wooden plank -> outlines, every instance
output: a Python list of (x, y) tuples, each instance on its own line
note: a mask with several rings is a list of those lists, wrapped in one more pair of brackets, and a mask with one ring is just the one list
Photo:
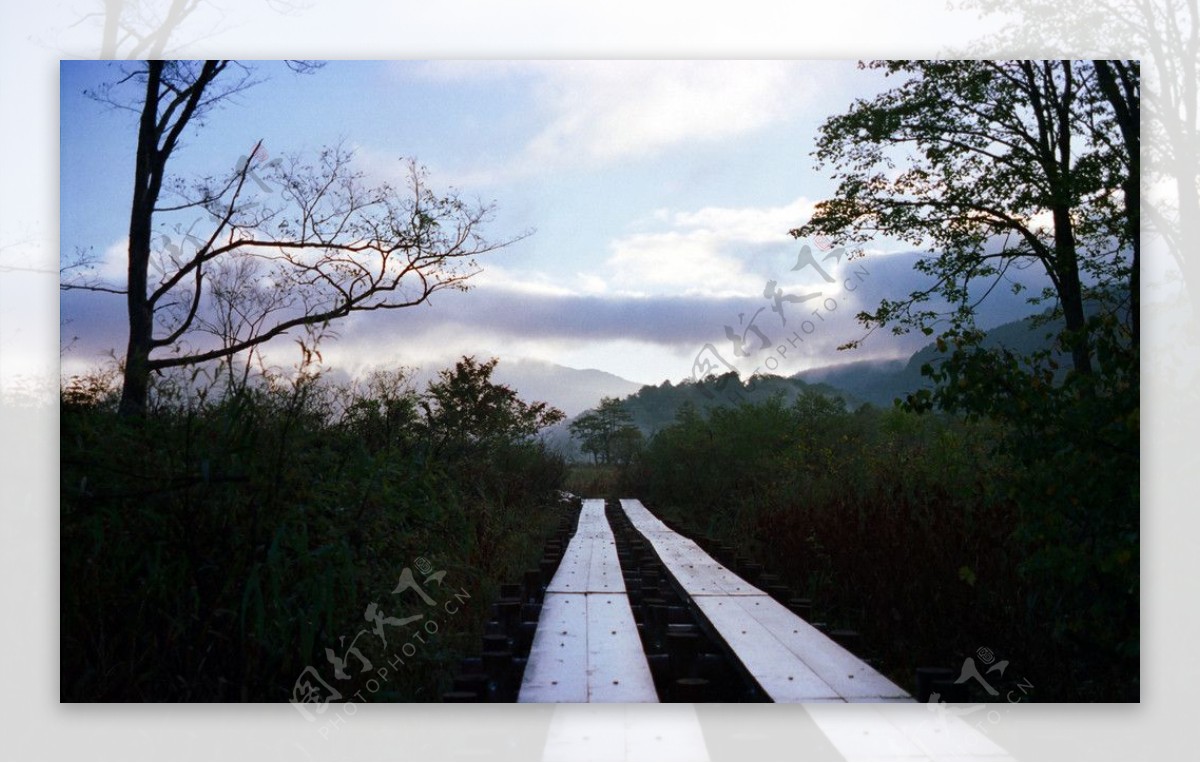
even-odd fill
[(652, 542), (661, 559), (668, 570), (686, 592), (692, 596), (715, 595), (732, 595), (761, 596), (765, 594), (711, 557), (692, 541), (677, 535), (673, 538), (660, 537)]
[(658, 698), (627, 596), (620, 594), (588, 594), (587, 601), (588, 702), (657, 702)]
[(544, 599), (518, 698), (518, 702), (588, 702), (587, 664), (587, 618), (586, 595), (579, 593), (547, 593)]
[(869, 665), (770, 597), (737, 597), (731, 602), (745, 611), (747, 615), (763, 625), (769, 634), (781, 643), (842, 697), (849, 701), (895, 701), (912, 700), (908, 694)]
[(590, 557), (593, 546), (583, 532), (584, 528), (590, 525), (589, 516), (589, 502), (585, 501), (577, 525), (576, 532), (565, 549), (557, 570), (547, 587), (546, 593), (585, 593), (587, 580), (590, 570)]
[(625, 593), (625, 584), (616, 550), (616, 543), (610, 532), (607, 539), (598, 538), (592, 541), (590, 560), (586, 589), (587, 593)]
[(657, 697), (625, 589), (613, 534), (604, 512), (603, 500), (585, 500), (576, 532), (547, 591), (519, 695), (520, 702), (657, 702)]
[(769, 696), (776, 702), (801, 702), (825, 700), (841, 701), (841, 696), (780, 642), (760, 623), (748, 615), (737, 602), (745, 597), (728, 596), (701, 596), (694, 599), (697, 606), (752, 676)]
[(547, 593), (586, 593), (593, 590), (604, 592), (623, 591), (624, 586), (615, 549), (615, 540), (604, 513), (604, 501), (597, 499), (584, 500), (576, 531), (565, 551), (559, 567), (547, 588)]
[(571, 542), (560, 563), (559, 567), (547, 588), (545, 593), (575, 593), (582, 594), (587, 592), (587, 585), (591, 567), (592, 544), (577, 536)]
[(663, 532), (668, 533), (674, 532), (655, 516), (637, 499), (621, 499), (620, 503), (623, 510), (629, 518), (632, 524), (644, 535)]
[(598, 532), (611, 534), (605, 513), (605, 503), (603, 499), (585, 499), (582, 503), (581, 513), (578, 522), (578, 532), (586, 534), (590, 532)]
[(571, 594), (557, 593), (546, 595), (526, 667), (519, 696), (519, 702), (657, 702), (657, 696), (627, 596), (623, 594)]
[(690, 595), (764, 595), (763, 591), (753, 586), (707, 554), (695, 542), (672, 531), (650, 513), (637, 499), (621, 499), (621, 506), (633, 525), (650, 543), (668, 571), (684, 591)]
[(623, 499), (620, 504), (633, 525), (653, 546), (670, 575), (695, 604), (754, 679), (776, 702), (865, 701), (911, 701), (911, 697), (887, 678), (770, 597), (714, 560), (692, 541), (668, 529), (636, 499)]
[(586, 589), (588, 593), (607, 593), (622, 592), (626, 590), (617, 554), (615, 537), (604, 513), (604, 501), (596, 499), (585, 501), (585, 508), (589, 509), (589, 526), (587, 531), (591, 542), (590, 563)]

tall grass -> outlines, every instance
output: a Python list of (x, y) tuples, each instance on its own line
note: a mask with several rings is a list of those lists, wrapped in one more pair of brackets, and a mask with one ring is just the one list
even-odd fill
[(621, 469), (615, 465), (575, 463), (570, 465), (568, 470), (564, 489), (573, 494), (584, 497), (604, 497), (608, 498), (619, 497), (621, 480)]
[[(814, 601), (815, 620), (861, 632), (865, 649), (896, 682), (913, 689), (914, 668), (928, 664), (956, 669), (982, 646), (1007, 659), (1014, 674), (1033, 683), (1029, 698), (1058, 701), (1134, 700), (1138, 697), (1136, 537), (1115, 530), (1092, 541), (1107, 548), (1120, 547), (1128, 564), (1115, 570), (1106, 557), (1087, 558), (1083, 568), (1071, 533), (1052, 535), (1045, 529), (1064, 505), (1087, 501), (1099, 511), (1101, 502), (1136, 522), (1137, 506), (1117, 484), (1136, 480), (1136, 455), (1115, 457), (1087, 466), (1117, 473), (1093, 474), (1056, 465), (1057, 497), (1045, 494), (1049, 469), (1037, 470), (997, 447), (1010, 433), (999, 423), (868, 407), (849, 413), (839, 402), (806, 392), (790, 407), (779, 400), (698, 414), (688, 411), (652, 440), (639, 462), (624, 475), (626, 490), (690, 531), (727, 542), (781, 576), (783, 583)], [(1093, 570), (1081, 582), (1080, 569)]]
[[(465, 591), (463, 610), (388, 678), (376, 699), (434, 701), (446, 689), (458, 657), (476, 652), (487, 605), (499, 584), (536, 565), (544, 539), (557, 524), (557, 496), (565, 475), (565, 464), (534, 440), (516, 438), (475, 449), (465, 440), (451, 453), (418, 413), (421, 394), (394, 384), (336, 388), (309, 371), (287, 379), (277, 376), (219, 394), (192, 379), (161, 381), (148, 416), (134, 421), (117, 417), (109, 378), (76, 379), (64, 386), (61, 409), (61, 698), (66, 701), (285, 701), (298, 677), (309, 664), (328, 676), (327, 648), (340, 655), (357, 632), (372, 627), (365, 614), (369, 604), (396, 619), (422, 610), (414, 596), (393, 595), (402, 570), (422, 558), (446, 575), (426, 588), (438, 598)], [(419, 624), (389, 628), (391, 649), (365, 637), (356, 646), (376, 665), (386, 664), (399, 638)], [(349, 695), (368, 677), (360, 671), (338, 689)]]

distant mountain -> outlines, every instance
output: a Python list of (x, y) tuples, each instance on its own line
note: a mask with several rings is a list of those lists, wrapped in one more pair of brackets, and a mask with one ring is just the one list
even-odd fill
[[(937, 350), (936, 343), (931, 342), (906, 360), (858, 361), (812, 369), (795, 374), (793, 378), (813, 383), (823, 383), (844, 393), (850, 403), (868, 402), (878, 406), (891, 406), (896, 398), (902, 399), (909, 393), (931, 386), (929, 380), (919, 372), (925, 363), (936, 364), (944, 355)], [(1034, 315), (1023, 319), (1002, 324), (986, 332), (982, 345), (988, 348), (1007, 348), (1022, 356), (1050, 347), (1052, 343), (1051, 337), (1063, 329), (1062, 321), (1052, 321), (1035, 326)]]
[[(573, 460), (582, 458), (577, 444), (572, 440), (568, 427), (571, 420), (579, 414), (596, 406), (605, 397), (623, 398), (637, 392), (641, 385), (610, 373), (594, 369), (578, 369), (538, 360), (522, 358), (512, 359), (501, 358), (493, 373), (492, 381), (512, 387), (521, 400), (528, 402), (546, 402), (563, 411), (567, 417), (565, 421), (541, 431), (538, 436), (548, 445)], [(413, 379), (414, 386), (422, 391), (429, 382), (437, 378), (438, 366), (431, 365), (417, 371)]]
[[(481, 352), (475, 359), (482, 361), (494, 356), (500, 358), (492, 375), (492, 381), (513, 388), (521, 400), (528, 402), (546, 402), (558, 408), (571, 417), (596, 406), (604, 396), (622, 397), (636, 392), (641, 385), (610, 373), (594, 369), (578, 369), (538, 360), (523, 358), (515, 359)], [(440, 370), (453, 367), (454, 361), (450, 360), (440, 363), (428, 363), (416, 367), (409, 381), (415, 390), (424, 391), (430, 382), (437, 381)], [(331, 379), (350, 381), (348, 375), (336, 371), (326, 375)]]
[(927, 381), (919, 373), (920, 364), (913, 366), (910, 359), (854, 361), (811, 369), (797, 373), (792, 377), (811, 383), (822, 383), (840, 391), (855, 403), (869, 402), (878, 405), (891, 405), (893, 399), (925, 386)]
[[(493, 382), (511, 387), (522, 401), (529, 402), (545, 402), (563, 411), (567, 417), (565, 421), (541, 431), (539, 435), (546, 443), (569, 457), (576, 458), (580, 455), (567, 427), (572, 418), (598, 405), (604, 397), (623, 398), (638, 392), (642, 385), (610, 373), (594, 369), (578, 369), (538, 360), (522, 358), (516, 359), (501, 358), (492, 375)], [(436, 381), (440, 370), (453, 367), (453, 361), (430, 363), (414, 368), (407, 384), (419, 392), (424, 392), (430, 383)], [(330, 382), (345, 384), (353, 380), (350, 374), (341, 369), (330, 369), (323, 377)], [(480, 360), (493, 357), (485, 352), (476, 356)]]
[[(906, 359), (853, 361), (804, 371), (789, 377), (765, 375), (742, 381), (733, 373), (699, 382), (686, 380), (676, 385), (667, 380), (661, 384), (641, 386), (599, 371), (578, 371), (548, 364), (556, 373), (544, 372), (542, 376), (568, 378), (570, 372), (588, 375), (579, 378), (594, 381), (603, 392), (591, 394), (591, 400), (582, 408), (571, 408), (570, 417), (594, 406), (602, 396), (619, 397), (617, 382), (635, 389), (624, 393), (624, 405), (643, 434), (649, 437), (672, 423), (682, 406), (689, 405), (702, 412), (715, 407), (761, 402), (780, 394), (787, 405), (806, 391), (842, 398), (850, 409), (867, 402), (885, 408), (912, 392), (931, 386), (920, 370), (925, 363), (936, 365), (943, 356), (933, 341)], [(1061, 319), (1038, 323), (1036, 315), (997, 326), (986, 332), (982, 345), (988, 348), (1005, 347), (1022, 357), (1053, 346), (1053, 337), (1063, 329)], [(581, 459), (581, 453), (569, 433), (569, 419), (542, 432), (543, 440), (571, 459)], [(1069, 358), (1059, 355), (1060, 366), (1064, 369), (1069, 365)]]
[(603, 397), (608, 396), (620, 398), (635, 393), (641, 385), (610, 373), (594, 369), (577, 369), (542, 361), (529, 359), (503, 360), (496, 366), (493, 376), (494, 381), (513, 387), (521, 399), (527, 401), (544, 401), (564, 411), (570, 418), (597, 405)]

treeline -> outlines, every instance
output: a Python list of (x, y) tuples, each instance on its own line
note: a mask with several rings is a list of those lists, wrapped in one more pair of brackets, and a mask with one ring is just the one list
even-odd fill
[(566, 443), (560, 434), (555, 444), (562, 451), (574, 454), (577, 468), (580, 461), (590, 461), (594, 465), (628, 466), (645, 445), (646, 440), (672, 424), (681, 410), (707, 411), (714, 408), (779, 399), (789, 402), (808, 391), (837, 394), (834, 388), (824, 384), (812, 384), (797, 378), (788, 378), (771, 375), (757, 375), (745, 382), (733, 371), (697, 380), (686, 379), (675, 385), (668, 379), (658, 385), (647, 385), (625, 398), (603, 397), (596, 407), (577, 415), (566, 428), (571, 439)]
[[(483, 622), (499, 581), (516, 579), (539, 559), (544, 538), (553, 529), (566, 464), (532, 435), (563, 415), (545, 404), (521, 402), (510, 388), (490, 381), (495, 362), (465, 358), (422, 390), (413, 390), (404, 371), (379, 372), (350, 386), (327, 384), (309, 361), (294, 375), (270, 374), (225, 386), (196, 375), (158, 378), (144, 418), (118, 417), (115, 385), (104, 375), (73, 379), (63, 387), (61, 407), (61, 698), (65, 701), (285, 701), (305, 687), (351, 696), (375, 679), (369, 701), (437, 701), (460, 657), (477, 652)], [(439, 617), (436, 635), (421, 628)]]
[(747, 403), (763, 403), (777, 396), (789, 403), (808, 390), (836, 396), (838, 391), (827, 384), (813, 384), (794, 377), (783, 377), (766, 374), (742, 381), (735, 372), (731, 371), (719, 376), (711, 376), (698, 380), (686, 379), (676, 384), (667, 381), (655, 386), (645, 386), (620, 402), (632, 421), (645, 435), (650, 436), (673, 423), (681, 408), (689, 406), (702, 412), (712, 409)]

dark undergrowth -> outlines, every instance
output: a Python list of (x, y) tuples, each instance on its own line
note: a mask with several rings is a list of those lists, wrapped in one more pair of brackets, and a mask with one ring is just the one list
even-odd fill
[(1110, 401), (1090, 399), (1054, 414), (1061, 428), (1045, 427), (1036, 439), (997, 419), (865, 407), (850, 413), (841, 402), (809, 392), (789, 406), (780, 401), (700, 412), (688, 409), (650, 441), (638, 462), (625, 475), (624, 490), (690, 533), (728, 543), (775, 574), (797, 594), (813, 599), (814, 620), (862, 633), (862, 652), (898, 683), (913, 691), (915, 667), (933, 665), (958, 671), (983, 648), (1008, 664), (988, 680), (1002, 697), (989, 696), (978, 681), (970, 682), (979, 700), (1003, 701), (1006, 690), (1020, 701), (1136, 701), (1139, 695), (1138, 632), (1138, 461), (1136, 415), (1130, 420)]
[(377, 374), (364, 384), (338, 388), (306, 371), (289, 380), (275, 375), (212, 399), (192, 386), (161, 383), (144, 419), (118, 418), (109, 378), (74, 379), (64, 387), (61, 409), (61, 698), (65, 701), (278, 701), (358, 696), (368, 701), (435, 701), (448, 687), (458, 659), (477, 652), (483, 622), (500, 581), (519, 580), (523, 570), (536, 566), (545, 539), (557, 525), (565, 464), (530, 435), (558, 412), (525, 404), (489, 380), (491, 365), (466, 360), (424, 393), (406, 387), (403, 373)]

